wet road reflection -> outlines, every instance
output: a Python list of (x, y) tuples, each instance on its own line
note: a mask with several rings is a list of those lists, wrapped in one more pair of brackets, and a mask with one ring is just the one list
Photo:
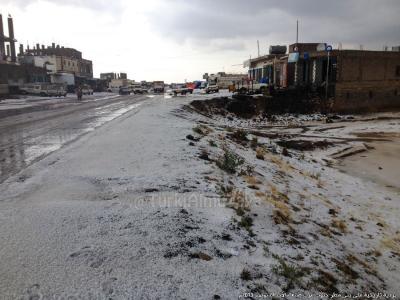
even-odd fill
[(49, 113), (47, 107), (43, 107), (43, 111), (36, 108), (29, 116), (29, 122), (20, 116), (16, 119), (15, 123), (7, 119), (7, 124), (3, 124), (4, 120), (0, 118), (0, 183), (4, 182), (10, 176), (17, 173), (34, 162), (59, 149), (63, 146), (77, 139), (83, 135), (112, 120), (131, 110), (137, 110), (146, 98), (144, 97), (127, 96), (123, 98), (108, 98), (101, 101), (96, 101), (94, 106), (94, 101), (85, 103), (70, 103), (77, 108), (71, 111), (70, 106), (58, 108), (53, 106), (53, 111), (58, 116), (50, 118), (43, 118), (43, 112)]

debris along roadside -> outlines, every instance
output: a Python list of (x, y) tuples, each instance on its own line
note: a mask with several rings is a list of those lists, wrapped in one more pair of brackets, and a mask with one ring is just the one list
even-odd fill
[(231, 224), (248, 236), (250, 254), (240, 276), (250, 291), (255, 293), (276, 292), (315, 292), (356, 294), (360, 292), (385, 292), (398, 294), (400, 289), (395, 279), (400, 265), (400, 240), (396, 215), (400, 209), (400, 204), (391, 200), (399, 197), (399, 191), (394, 191), (383, 186), (341, 173), (334, 167), (341, 157), (338, 153), (359, 153), (358, 149), (373, 151), (373, 147), (369, 146), (370, 140), (360, 138), (359, 131), (396, 132), (400, 127), (400, 114), (392, 114), (387, 118), (382, 114), (363, 116), (339, 116), (329, 117), (318, 115), (266, 115), (264, 98), (247, 96), (244, 100), (221, 98), (194, 101), (185, 109), (193, 114), (199, 125), (194, 128), (194, 145), (199, 149), (200, 157), (207, 157), (206, 164), (214, 163), (214, 173), (204, 178), (209, 182), (219, 186), (221, 196), (235, 213)]

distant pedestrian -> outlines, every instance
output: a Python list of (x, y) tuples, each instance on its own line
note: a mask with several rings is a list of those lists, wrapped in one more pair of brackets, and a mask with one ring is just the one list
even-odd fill
[(82, 100), (82, 90), (81, 86), (78, 86), (76, 90), (77, 97), (78, 101)]

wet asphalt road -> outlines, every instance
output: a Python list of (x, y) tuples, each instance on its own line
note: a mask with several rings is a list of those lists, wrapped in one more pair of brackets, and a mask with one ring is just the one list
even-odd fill
[(137, 108), (139, 104), (148, 98), (148, 96), (131, 95), (129, 96), (114, 96), (95, 95), (84, 98), (80, 103), (73, 98), (69, 98), (64, 100), (54, 99), (54, 104), (51, 100), (42, 105), (37, 105), (19, 110), (9, 110), (10, 116), (4, 116), (8, 110), (3, 110), (0, 120), (0, 183), (4, 182), (7, 178), (17, 173), (34, 162), (59, 149), (64, 145), (73, 141), (85, 134), (128, 111)]

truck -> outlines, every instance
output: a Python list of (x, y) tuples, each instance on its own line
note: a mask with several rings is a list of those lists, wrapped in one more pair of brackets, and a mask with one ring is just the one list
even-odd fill
[(193, 92), (193, 88), (187, 86), (187, 84), (175, 84), (173, 87), (171, 92), (176, 96), (179, 94), (181, 95), (192, 94)]
[(205, 91), (207, 94), (212, 93), (217, 93), (219, 92), (219, 88), (218, 85), (208, 85), (205, 89)]
[(236, 84), (231, 88), (228, 90), (238, 92), (242, 94), (249, 93), (264, 94), (268, 92), (269, 88), (269, 84), (267, 83), (252, 83), (247, 82), (242, 84), (240, 83)]
[(82, 85), (81, 90), (82, 88), (82, 94), (85, 95), (93, 95), (93, 91), (94, 92), (92, 88), (88, 85)]
[(153, 89), (154, 93), (164, 93), (165, 91), (165, 86), (164, 81), (154, 81), (153, 84)]
[(143, 87), (141, 83), (132, 83), (131, 85), (131, 89), (134, 94), (143, 94), (147, 93), (147, 89)]
[(34, 83), (30, 84), (26, 84), (19, 87), (20, 93), (24, 95), (32, 95), (46, 97), (50, 97), (54, 96), (59, 97), (63, 96), (66, 97), (67, 93), (66, 88), (64, 84), (39, 83)]

